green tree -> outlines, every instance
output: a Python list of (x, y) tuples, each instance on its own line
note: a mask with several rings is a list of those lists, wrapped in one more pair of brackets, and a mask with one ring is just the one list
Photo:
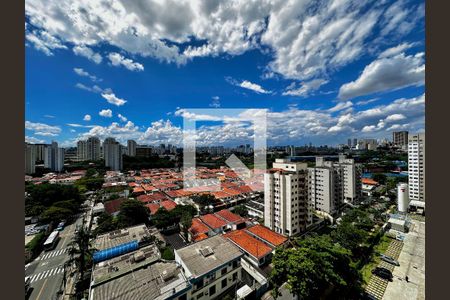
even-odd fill
[(73, 216), (73, 212), (70, 209), (53, 206), (51, 206), (51, 207), (47, 209), (41, 214), (40, 218), (42, 222), (51, 222), (56, 223), (61, 221), (62, 220), (67, 219)]
[(195, 203), (199, 205), (201, 210), (203, 210), (206, 206), (213, 205), (216, 201), (214, 196), (209, 194), (203, 194), (201, 195), (196, 195), (191, 197), (191, 198)]
[(248, 209), (243, 205), (239, 205), (234, 208), (233, 212), (241, 216), (242, 217), (247, 217), (248, 215)]
[(180, 224), (186, 241), (188, 240), (188, 231), (191, 226), (192, 226), (192, 222), (193, 216), (187, 211), (183, 213), (180, 220)]
[(97, 222), (98, 226), (96, 227), (94, 231), (94, 235), (96, 235), (112, 231), (117, 229), (118, 225), (116, 219), (115, 219), (110, 215), (104, 212), (98, 216)]
[(372, 179), (376, 181), (380, 184), (386, 184), (387, 176), (385, 174), (381, 173), (375, 173), (374, 175), (373, 173)]
[(333, 231), (331, 235), (334, 241), (338, 243), (343, 247), (350, 250), (354, 256), (358, 254), (363, 244), (367, 243), (368, 233), (363, 230), (358, 228), (352, 224), (347, 222), (344, 222), (337, 226), (336, 231)]
[(118, 215), (118, 221), (121, 227), (126, 227), (135, 225), (143, 223), (148, 223), (149, 219), (149, 209), (141, 202), (137, 200), (132, 199), (128, 199), (121, 203), (120, 207), (120, 211)]
[(84, 224), (73, 237), (72, 240), (69, 244), (69, 248), (68, 252), (69, 256), (69, 262), (70, 264), (74, 263), (77, 268), (78, 273), (79, 271), (81, 281), (85, 280), (84, 279), (84, 275), (90, 266), (92, 262), (92, 257), (95, 250), (92, 246), (91, 240), (92, 236), (85, 228)]
[(303, 240), (297, 241), (297, 247), (288, 249), (277, 249), (272, 261), (274, 267), (270, 276), (270, 280), (274, 287), (273, 293), (277, 296), (278, 288), (287, 281), (289, 290), (301, 299), (318, 299), (325, 296), (326, 291), (331, 291), (334, 299), (356, 299), (361, 290), (361, 278), (352, 261), (349, 251), (339, 245), (334, 243), (329, 236), (325, 235), (319, 236), (316, 235), (307, 237)]

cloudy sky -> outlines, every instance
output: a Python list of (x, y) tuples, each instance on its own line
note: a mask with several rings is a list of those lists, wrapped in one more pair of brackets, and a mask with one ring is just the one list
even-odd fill
[[(181, 143), (183, 134), (183, 118), (194, 117), (186, 112), (191, 108), (216, 108), (268, 109), (268, 143), (272, 145), (303, 145), (307, 143), (335, 145), (346, 142), (347, 138), (388, 138), (394, 130), (423, 131), (425, 99), (424, 1), (295, 0), (252, 1), (246, 0), (227, 1), (119, 0), (26, 0), (26, 17), (25, 30), (26, 60), (25, 139), (30, 142), (49, 142), (54, 139), (64, 146), (74, 145), (78, 139), (93, 135), (102, 138), (113, 136), (123, 142), (131, 138), (142, 144)], [(201, 143), (232, 145), (250, 142), (253, 136), (253, 128), (246, 123), (235, 120), (231, 122), (199, 122), (197, 136)]]

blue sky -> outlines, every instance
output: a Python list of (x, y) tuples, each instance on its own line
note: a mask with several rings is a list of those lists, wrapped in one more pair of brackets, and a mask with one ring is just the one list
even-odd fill
[[(77, 140), (93, 135), (102, 138), (113, 136), (122, 142), (132, 138), (142, 144), (181, 143), (184, 117), (188, 108), (268, 108), (268, 143), (272, 145), (302, 145), (307, 143), (335, 145), (346, 142), (347, 138), (389, 138), (394, 130), (424, 131), (424, 88), (425, 63), (424, 50), (424, 1), (260, 1), (256, 3), (247, 1), (99, 1), (48, 1), (26, 0), (26, 60), (25, 139), (30, 142), (49, 142), (54, 139), (64, 146), (73, 146)], [(198, 140), (205, 145), (221, 144), (234, 145), (251, 141), (254, 129), (239, 122), (208, 123), (198, 129)]]

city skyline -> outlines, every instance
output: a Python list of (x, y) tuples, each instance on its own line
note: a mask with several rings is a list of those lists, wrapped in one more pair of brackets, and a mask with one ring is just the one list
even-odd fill
[[(77, 140), (93, 136), (103, 139), (112, 136), (124, 145), (129, 138), (140, 144), (158, 145), (163, 143), (181, 146), (183, 117), (189, 117), (186, 108), (268, 108), (268, 145), (345, 144), (348, 138), (390, 138), (393, 131), (421, 132), (424, 128), (424, 6), (422, 1), (392, 1), (367, 3), (294, 1), (282, 6), (276, 1), (255, 4), (233, 1), (229, 4), (167, 3), (158, 4), (165, 15), (154, 21), (146, 17), (144, 11), (150, 15), (155, 7), (144, 4), (139, 8), (127, 2), (113, 1), (110, 8), (95, 2), (71, 4), (71, 19), (63, 11), (69, 7), (65, 2), (39, 1), (26, 1), (26, 70), (25, 131), (26, 141), (48, 143), (55, 139), (62, 147), (75, 146)], [(198, 130), (203, 145), (227, 145), (245, 144), (251, 141), (253, 130), (243, 122), (223, 123), (204, 122)], [(183, 11), (178, 14), (168, 12)]]

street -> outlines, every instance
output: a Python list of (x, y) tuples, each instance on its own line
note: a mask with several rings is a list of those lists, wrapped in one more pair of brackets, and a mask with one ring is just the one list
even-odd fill
[(61, 238), (55, 248), (50, 251), (43, 251), (34, 261), (27, 265), (25, 272), (25, 279), (30, 278), (32, 291), (29, 296), (29, 300), (50, 299), (56, 299), (57, 294), (61, 287), (64, 271), (64, 263), (69, 259), (69, 255), (67, 254), (68, 246), (75, 232), (76, 226), (81, 226), (82, 222), (82, 215), (80, 215), (75, 222), (64, 228), (60, 233)]

